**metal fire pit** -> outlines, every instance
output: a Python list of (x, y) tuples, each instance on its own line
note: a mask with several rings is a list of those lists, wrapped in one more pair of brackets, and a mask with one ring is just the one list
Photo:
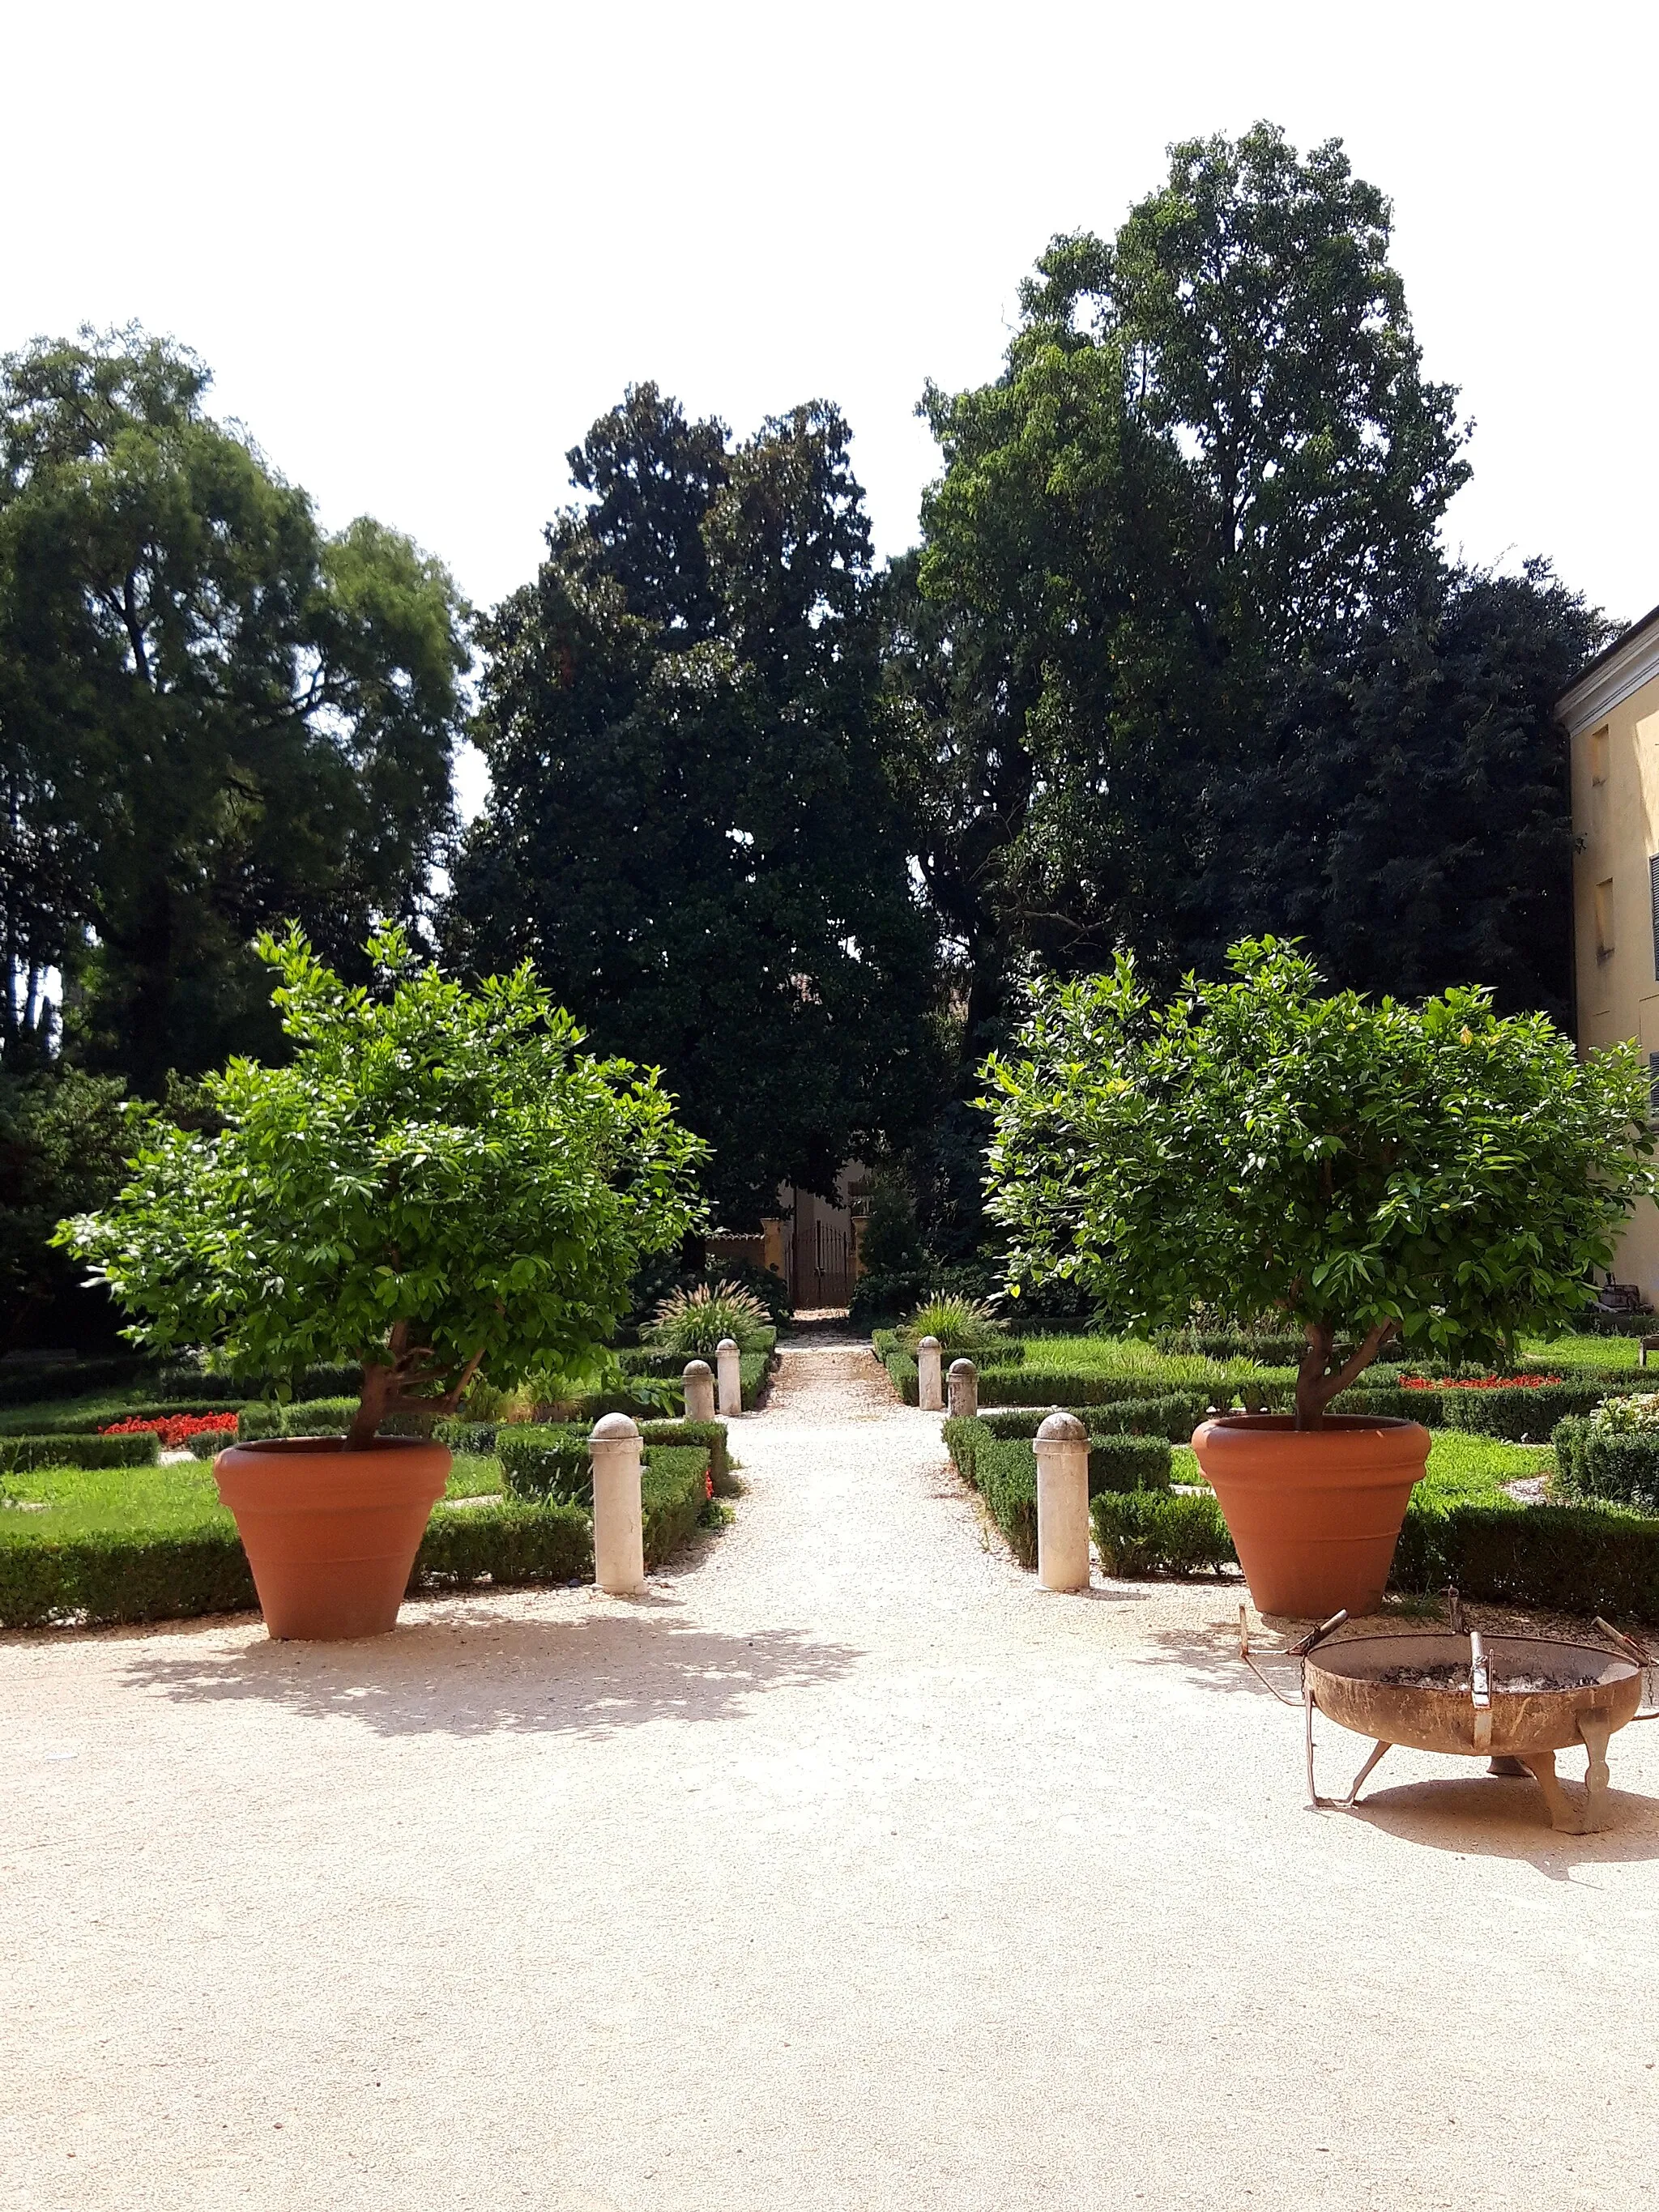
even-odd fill
[[(1370, 1635), (1330, 1644), (1327, 1640), (1347, 1617), (1340, 1613), (1283, 1655), (1300, 1661), (1302, 1697), (1291, 1698), (1265, 1674), (1250, 1651), (1246, 1611), (1240, 1608), (1241, 1657), (1280, 1701), (1304, 1707), (1308, 1790), (1312, 1805), (1352, 1807), (1361, 1786), (1387, 1752), (1396, 1745), (1449, 1755), (1487, 1757), (1492, 1775), (1532, 1774), (1540, 1788), (1554, 1828), (1580, 1834), (1604, 1826), (1607, 1742), (1613, 1733), (1633, 1720), (1659, 1717), (1659, 1702), (1643, 1703), (1649, 1655), (1599, 1619), (1595, 1625), (1619, 1650), (1547, 1638), (1462, 1632), (1455, 1591), (1450, 1635)], [(1321, 1798), (1315, 1782), (1313, 1719), (1316, 1709), (1343, 1727), (1372, 1739), (1372, 1748), (1343, 1800)], [(1554, 1771), (1557, 1751), (1582, 1745), (1588, 1753), (1585, 1808), (1579, 1814), (1564, 1791)]]

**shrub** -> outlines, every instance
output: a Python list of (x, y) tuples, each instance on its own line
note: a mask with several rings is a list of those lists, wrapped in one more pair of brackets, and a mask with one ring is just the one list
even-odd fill
[(669, 1448), (649, 1451), (642, 1474), (641, 1495), (645, 1562), (647, 1570), (654, 1569), (688, 1540), (699, 1523), (712, 1492), (708, 1452), (702, 1448)]
[[(956, 1418), (945, 1422), (941, 1435), (960, 1473), (980, 1493), (1020, 1563), (1030, 1569), (1037, 1564), (1036, 1462), (1034, 1443), (1021, 1437), (999, 1437), (983, 1419)], [(1166, 1442), (1151, 1437), (1115, 1436), (1091, 1441), (1088, 1470), (1089, 1493), (1169, 1487), (1170, 1452)]]
[(1404, 1591), (1431, 1592), (1455, 1582), (1463, 1596), (1486, 1602), (1594, 1617), (1659, 1622), (1659, 1519), (1597, 1504), (1493, 1507), (1462, 1504), (1443, 1510), (1413, 1501), (1395, 1560), (1393, 1586)]
[(1172, 1455), (1170, 1445), (1166, 1439), (1149, 1436), (1121, 1434), (1091, 1439), (1088, 1460), (1088, 1488), (1091, 1498), (1101, 1493), (1170, 1489)]
[(727, 1428), (722, 1420), (705, 1423), (680, 1420), (661, 1420), (640, 1423), (641, 1436), (647, 1456), (659, 1448), (695, 1447), (703, 1449), (716, 1496), (736, 1495), (737, 1486), (731, 1472)]
[(496, 1449), (506, 1489), (520, 1499), (538, 1501), (555, 1497), (591, 1507), (592, 1473), (586, 1432), (580, 1427), (520, 1425), (499, 1432)]
[(1137, 1578), (1155, 1574), (1190, 1575), (1202, 1570), (1214, 1571), (1236, 1561), (1237, 1554), (1220, 1509), (1212, 1497), (1183, 1493), (1103, 1492), (1091, 1500), (1091, 1516), (1103, 1571), (1111, 1577)]
[(714, 1285), (699, 1285), (689, 1291), (677, 1290), (659, 1304), (646, 1337), (651, 1345), (683, 1362), (696, 1357), (713, 1362), (720, 1341), (729, 1337), (744, 1352), (771, 1351), (777, 1334), (760, 1298), (728, 1279)]
[(0, 1531), (0, 1627), (33, 1627), (77, 1620), (91, 1626), (164, 1620), (248, 1609), (257, 1602), (246, 1559), (233, 1527), (177, 1534), (126, 1529), (95, 1531), (41, 1539), (25, 1532)]
[(896, 1332), (899, 1347), (913, 1356), (922, 1339), (935, 1336), (945, 1355), (970, 1355), (995, 1348), (1006, 1340), (1005, 1328), (985, 1304), (960, 1294), (937, 1295), (916, 1308)]
[(675, 1124), (668, 1097), (629, 1064), (583, 1054), (581, 1030), (538, 987), (528, 965), (469, 990), (416, 963), (401, 932), (381, 930), (369, 943), (380, 993), (342, 983), (295, 927), (282, 941), (264, 934), (259, 952), (282, 978), (274, 995), (292, 1051), (279, 1067), (237, 1058), (204, 1085), (216, 1133), (150, 1121), (128, 1182), (109, 1209), (63, 1224), (58, 1233), (130, 1312), (132, 1340), (159, 1356), (201, 1344), (220, 1350), (233, 1371), (288, 1375), (317, 1364), (350, 1363), (362, 1375), (349, 1443), (367, 1446), (387, 1415), (405, 1408), (447, 1415), (481, 1370), (507, 1385), (540, 1366), (576, 1375), (610, 1344), (642, 1254), (672, 1249), (699, 1215), (691, 1178), (708, 1146)]
[(39, 1437), (9, 1437), (0, 1438), (0, 1469), (21, 1471), (43, 1467), (73, 1467), (90, 1469), (153, 1465), (159, 1458), (160, 1439), (154, 1430), (148, 1429), (114, 1435), (55, 1434)]
[[(1249, 1315), (1281, 1311), (1306, 1339), (1294, 1395), (1297, 1426), (1316, 1427), (1326, 1407), (1394, 1338), (1422, 1354), (1501, 1360), (1519, 1334), (1563, 1325), (1586, 1304), (1586, 1265), (1607, 1263), (1632, 1200), (1655, 1189), (1647, 1066), (1634, 1044), (1620, 1043), (1584, 1059), (1541, 1013), (1498, 1018), (1486, 989), (1455, 988), (1415, 1008), (1349, 992), (1326, 995), (1317, 970), (1290, 945), (1267, 938), (1232, 947), (1228, 981), (1188, 978), (1169, 1006), (1155, 1009), (1126, 955), (1111, 975), (1034, 987), (1014, 1057), (985, 1063), (997, 1119), (989, 1158), (988, 1211), (1008, 1237), (1012, 1285), (1084, 1289), (1114, 1325), (1142, 1331), (1183, 1323), (1196, 1308)], [(1334, 1358), (1341, 1338), (1358, 1340), (1347, 1361)]]
[[(499, 1431), (496, 1450), (506, 1489), (520, 1498), (537, 1499), (556, 1495), (591, 1507), (592, 1477), (588, 1430), (578, 1425), (520, 1425)], [(641, 1424), (647, 1468), (661, 1462), (665, 1454), (690, 1449), (700, 1455), (699, 1463), (708, 1470), (717, 1493), (729, 1494), (732, 1488), (725, 1424), (662, 1421)]]
[(593, 1567), (591, 1515), (582, 1508), (560, 1498), (530, 1504), (515, 1498), (495, 1504), (459, 1509), (434, 1508), (411, 1571), (410, 1590), (436, 1590), (489, 1580), (495, 1588), (591, 1579)]
[[(1117, 1401), (1106, 1406), (1063, 1407), (1082, 1419), (1091, 1437), (1151, 1435), (1164, 1437), (1171, 1443), (1187, 1443), (1208, 1407), (1202, 1394), (1173, 1394), (1158, 1399)], [(1041, 1424), (1053, 1408), (985, 1408), (980, 1416), (988, 1431), (998, 1438), (1022, 1437), (1033, 1440)]]
[(1557, 1425), (1552, 1438), (1558, 1462), (1557, 1492), (1565, 1498), (1614, 1502), (1647, 1512), (1659, 1513), (1659, 1427), (1621, 1428), (1600, 1424), (1604, 1407), (1589, 1417), (1566, 1417)]

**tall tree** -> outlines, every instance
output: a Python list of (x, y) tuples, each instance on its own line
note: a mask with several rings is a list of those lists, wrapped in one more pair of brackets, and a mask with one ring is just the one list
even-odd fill
[(931, 932), (910, 887), (899, 824), (884, 781), (874, 725), (879, 681), (868, 528), (841, 416), (819, 402), (775, 419), (733, 450), (720, 424), (690, 422), (648, 385), (632, 391), (569, 457), (574, 481), (593, 498), (555, 520), (540, 573), (486, 621), (478, 739), (491, 768), (492, 799), (460, 855), (447, 932), (453, 953), (485, 969), (526, 956), (602, 1048), (662, 1066), (688, 1124), (714, 1142), (714, 1189), (728, 1221), (755, 1218), (787, 1179), (825, 1191), (848, 1153), (888, 1128), (908, 1132), (933, 1093), (927, 1016), (933, 986)]
[(0, 362), (0, 772), (5, 799), (1, 889), (9, 985), (0, 1009), (0, 1054), (13, 1055), (40, 1025), (40, 978), (53, 964), (64, 971), (70, 1050), (155, 1096), (171, 1066), (189, 1073), (276, 1041), (251, 939), (265, 922), (297, 917), (329, 953), (349, 957), (377, 918), (413, 914), (450, 817), (449, 773), (468, 659), (463, 611), (449, 577), (406, 539), (365, 518), (331, 538), (319, 528), (307, 496), (276, 475), (246, 436), (203, 411), (209, 374), (191, 354), (136, 330), (37, 344)]
[[(1426, 380), (1389, 244), (1389, 204), (1331, 143), (1301, 158), (1270, 125), (1233, 142), (1219, 137), (1174, 147), (1167, 183), (1137, 205), (1110, 241), (1085, 233), (1054, 240), (1028, 284), (1002, 376), (981, 390), (925, 397), (945, 468), (923, 505), (924, 543), (888, 577), (886, 748), (909, 813), (916, 861), (957, 966), (962, 1095), (980, 1055), (1000, 1043), (1014, 988), (1026, 963), (1074, 975), (1132, 948), (1160, 991), (1193, 963), (1212, 974), (1237, 936), (1304, 931), (1340, 982), (1413, 991), (1482, 981), (1509, 1006), (1560, 1006), (1566, 959), (1566, 799), (1549, 705), (1598, 634), (1597, 618), (1540, 569), (1505, 580), (1447, 568), (1437, 525), (1468, 471), (1453, 389)], [(964, 1220), (962, 1174), (948, 1168), (946, 1214)]]
[(1437, 520), (1465, 474), (1450, 389), (1425, 382), (1399, 277), (1388, 264), (1389, 206), (1332, 143), (1300, 161), (1277, 129), (1262, 124), (1236, 143), (1219, 137), (1174, 148), (1168, 184), (1134, 209), (1112, 242), (1086, 234), (1055, 240), (1023, 292), (1024, 319), (995, 385), (952, 397), (931, 389), (925, 402), (946, 467), (924, 506), (924, 544), (914, 574), (896, 578), (896, 751), (910, 787), (946, 791), (927, 811), (921, 864), (988, 980), (978, 997), (1000, 1004), (1012, 950), (1075, 971), (1130, 942), (1165, 969), (1181, 965), (1193, 933), (1190, 892), (1228, 824), (1217, 801), (1255, 746), (1278, 684), (1300, 661), (1339, 652), (1381, 608), (1408, 599), (1433, 554)]

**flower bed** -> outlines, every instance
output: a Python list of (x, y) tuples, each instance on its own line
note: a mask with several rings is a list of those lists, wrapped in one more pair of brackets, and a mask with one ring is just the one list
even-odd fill
[(198, 1439), (214, 1438), (228, 1444), (237, 1440), (240, 1416), (234, 1412), (199, 1413), (181, 1413), (148, 1417), (136, 1417), (106, 1425), (99, 1431), (100, 1436), (124, 1436), (155, 1433), (162, 1449), (172, 1450), (192, 1448)]

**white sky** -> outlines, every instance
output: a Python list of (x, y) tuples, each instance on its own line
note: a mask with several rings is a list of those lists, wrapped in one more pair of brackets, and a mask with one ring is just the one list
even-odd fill
[(92, 4), (6, 11), (0, 350), (43, 333), (137, 319), (191, 343), (216, 370), (215, 411), (240, 417), (333, 526), (365, 510), (413, 533), (485, 605), (532, 572), (546, 516), (568, 495), (562, 453), (630, 380), (651, 379), (740, 432), (799, 398), (829, 396), (848, 415), (881, 551), (910, 544), (934, 449), (912, 410), (927, 377), (958, 387), (996, 373), (1022, 276), (1054, 231), (1110, 228), (1164, 175), (1169, 140), (1277, 119), (1300, 149), (1333, 134), (1396, 204), (1395, 250), (1431, 374), (1462, 385), (1476, 475), (1451, 512), (1450, 542), (1481, 561), (1547, 553), (1564, 577), (1624, 620), (1659, 602), (1659, 447), (1651, 422), (1659, 338), (1653, 100), (1659, 14), (1655, 5), (1401, 4), (1014, 4), (659, 5), (362, 5)]

